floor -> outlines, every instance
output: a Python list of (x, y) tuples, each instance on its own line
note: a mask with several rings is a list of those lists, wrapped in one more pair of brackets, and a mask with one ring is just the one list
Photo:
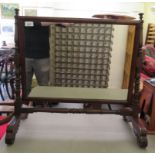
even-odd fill
[(57, 152), (62, 153), (68, 153), (66, 152), (75, 153), (83, 153), (88, 152), (86, 153), (104, 152), (108, 153), (109, 152), (113, 153), (114, 152), (135, 152), (144, 153), (155, 152), (155, 135), (148, 135), (148, 139), (149, 143), (146, 149), (139, 148), (137, 144), (136, 139), (131, 129), (131, 125), (123, 121), (122, 117), (118, 115), (104, 115), (96, 114), (92, 115), (88, 114), (64, 114), (38, 113), (29, 114), (27, 120), (22, 120), (17, 134), (15, 142), (12, 146), (6, 146), (4, 137), (0, 143), (0, 153), (9, 153), (13, 152), (16, 153), (18, 152), (23, 153), (27, 152), (28, 153), (50, 152), (55, 153)]

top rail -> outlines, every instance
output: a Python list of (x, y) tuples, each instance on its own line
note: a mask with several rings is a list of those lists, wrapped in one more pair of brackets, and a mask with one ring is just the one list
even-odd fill
[(34, 16), (18, 16), (18, 19), (24, 21), (34, 21), (51, 22), (57, 22), (74, 23), (86, 23), (107, 24), (125, 25), (136, 25), (141, 23), (141, 20), (137, 20), (133, 19), (135, 20), (123, 19), (109, 19), (93, 18), (79, 18), (63, 17), (50, 17)]

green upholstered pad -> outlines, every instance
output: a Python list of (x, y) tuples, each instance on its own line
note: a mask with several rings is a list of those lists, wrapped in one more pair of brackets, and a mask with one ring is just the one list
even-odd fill
[(31, 92), (28, 97), (34, 98), (38, 97), (39, 98), (45, 98), (60, 99), (79, 100), (119, 100), (126, 101), (127, 99), (127, 94), (128, 90), (126, 89), (114, 89), (96, 88), (88, 88), (70, 87), (61, 87), (43, 86), (38, 86), (34, 88), (33, 88)]

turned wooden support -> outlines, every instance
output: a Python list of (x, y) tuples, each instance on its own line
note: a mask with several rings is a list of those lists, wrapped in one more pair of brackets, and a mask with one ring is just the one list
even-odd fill
[(20, 77), (20, 66), (21, 68), (19, 61), (20, 63), (19, 56), (19, 41), (18, 30), (19, 22), (18, 24), (19, 9), (15, 9), (15, 34), (14, 38), (15, 44), (15, 69), (16, 79), (15, 83), (16, 81), (15, 86), (16, 86), (15, 89), (15, 95), (16, 93), (15, 98), (15, 115), (20, 115), (21, 102), (20, 95), (20, 82), (21, 84)]
[(142, 58), (142, 50), (141, 50), (143, 43), (143, 34), (142, 36), (143, 31), (142, 33), (143, 27), (143, 13), (139, 13), (139, 16), (141, 23), (137, 28), (137, 32), (139, 33), (139, 38), (135, 38), (138, 40), (139, 40), (138, 45), (138, 49), (139, 49), (137, 53), (136, 54), (137, 59), (136, 62), (135, 67), (135, 71), (134, 84), (135, 82), (134, 89), (134, 97), (133, 101), (134, 113), (134, 117), (136, 117), (137, 119), (139, 111), (138, 107), (140, 99), (140, 74), (141, 70)]

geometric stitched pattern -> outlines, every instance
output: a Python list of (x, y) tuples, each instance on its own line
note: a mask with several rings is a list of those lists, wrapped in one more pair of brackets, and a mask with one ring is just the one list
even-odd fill
[(75, 23), (65, 27), (66, 26), (54, 25), (56, 24), (51, 25), (50, 45), (51, 73), (50, 72), (51, 85), (57, 86), (72, 87), (85, 87), (104, 88), (108, 87), (109, 75), (110, 66), (112, 38), (113, 26), (110, 24), (80, 24)]

